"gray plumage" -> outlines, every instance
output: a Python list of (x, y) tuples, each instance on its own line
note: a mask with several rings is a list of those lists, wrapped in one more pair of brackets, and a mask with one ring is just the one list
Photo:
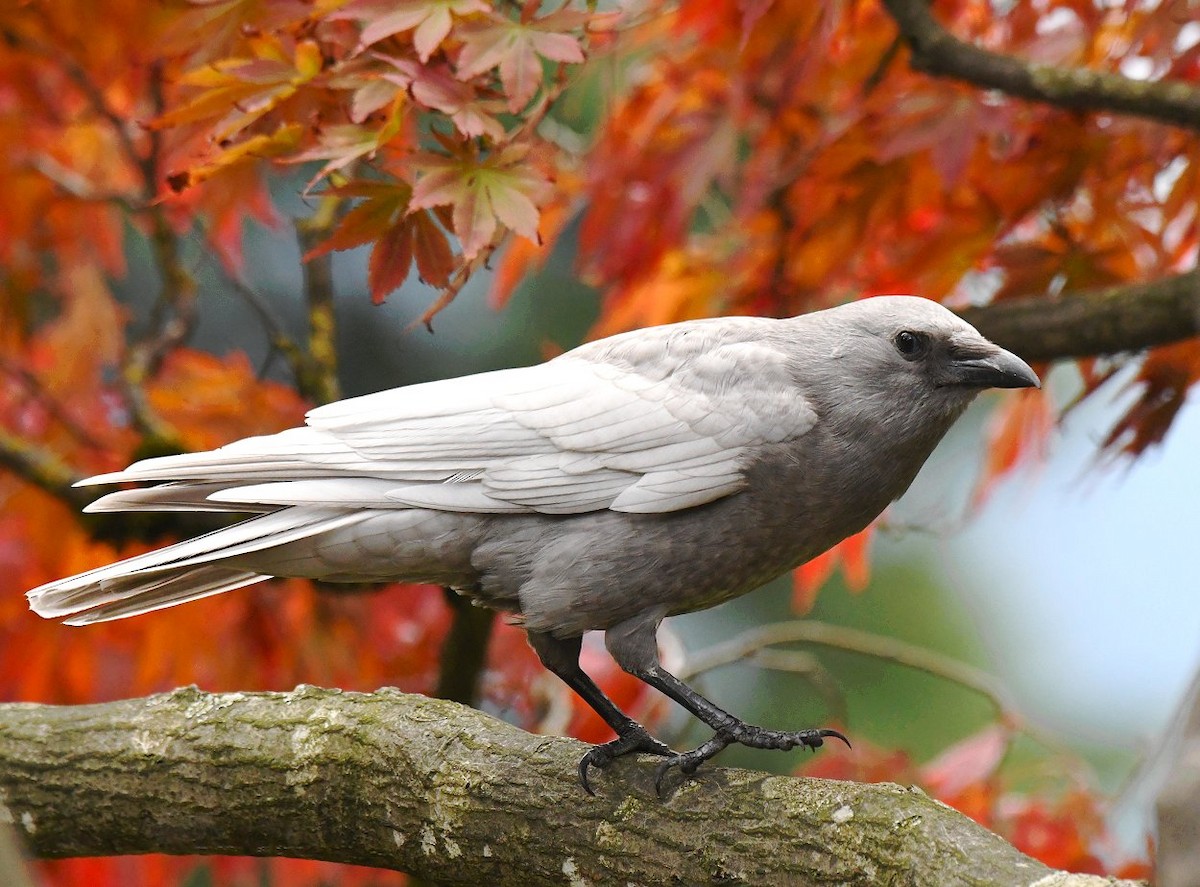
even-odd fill
[(748, 591), (815, 556), (865, 526), (908, 487), (936, 444), (980, 389), (1038, 384), (1030, 368), (932, 300), (892, 295), (788, 319), (722, 318), (644, 329), (584, 345), (543, 364), (385, 391), (314, 409), (303, 428), (244, 440), (210, 452), (150, 459), (84, 484), (150, 483), (156, 486), (108, 494), (87, 510), (213, 510), (263, 513), (220, 531), (34, 589), (28, 596), (34, 611), (75, 625), (127, 616), (240, 587), (271, 576), (301, 576), (333, 581), (396, 580), (445, 584), (522, 620), (540, 654), (561, 677), (578, 636), (602, 628), (619, 663), (636, 674), (661, 666), (646, 645), (664, 616), (707, 608)]

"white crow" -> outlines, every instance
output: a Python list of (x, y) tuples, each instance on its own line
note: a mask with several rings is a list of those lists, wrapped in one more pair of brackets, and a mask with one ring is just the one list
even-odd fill
[[(221, 530), (30, 590), (32, 610), (77, 625), (131, 616), (278, 577), (308, 577), (330, 582), (403, 581), (442, 584), (521, 621), (541, 661), (593, 707), (617, 733), (617, 739), (591, 749), (579, 763), (580, 777), (589, 793), (588, 771), (637, 750), (666, 757), (657, 778), (674, 766), (687, 774), (732, 742), (760, 748), (817, 747), (836, 730), (773, 731), (750, 725), (714, 705), (664, 669), (658, 659), (655, 631), (665, 616), (705, 609), (750, 591), (859, 531), (906, 490), (940, 439), (980, 390), (1038, 386), (1032, 368), (934, 301), (886, 295), (788, 319), (734, 317), (686, 322), (636, 331), (589, 343), (542, 364), (389, 390), (320, 407), (309, 413), (305, 427), (236, 442), (213, 451), (149, 459), (83, 484), (144, 483), (99, 498), (87, 511), (213, 510), (259, 514)], [(617, 708), (578, 666), (581, 635), (601, 629), (619, 666), (680, 703), (715, 731), (699, 748), (678, 755)]]

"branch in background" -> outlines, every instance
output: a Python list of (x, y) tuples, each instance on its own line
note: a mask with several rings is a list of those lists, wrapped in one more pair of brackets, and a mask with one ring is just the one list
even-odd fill
[(1145, 284), (1123, 285), (1065, 295), (1058, 298), (1033, 298), (1003, 301), (958, 312), (990, 340), (1034, 362), (1135, 351), (1200, 335), (1200, 270), (1193, 271)]
[(459, 595), (449, 588), (444, 588), (444, 598), (452, 613), (452, 623), (440, 649), (438, 683), (433, 693), (435, 697), (475, 707), (479, 701), (480, 679), (486, 666), (487, 652), (495, 616), (494, 611), (472, 604), (471, 600)]
[(957, 39), (942, 26), (931, 13), (929, 0), (883, 0), (884, 5), (897, 24), (912, 53), (910, 63), (914, 69), (935, 76), (952, 78), (1021, 98), (1048, 103), (1068, 110), (1122, 113), (1200, 131), (1200, 91), (1185, 83), (1135, 80), (1119, 74), (1026, 61), (989, 51)]
[(799, 638), (791, 636), (785, 627), (779, 634), (770, 630), (774, 626), (813, 624), (796, 621), (770, 624), (747, 630), (727, 640), (695, 652), (689, 652), (674, 673), (683, 680), (699, 679), (712, 670), (737, 663), (742, 663), (763, 669), (799, 675), (826, 705), (833, 720), (841, 725), (847, 723), (848, 715), (846, 700), (839, 685), (818, 658), (804, 651), (774, 649), (775, 645), (808, 638), (808, 632), (801, 630)]
[(870, 657), (906, 667), (951, 682), (981, 695), (993, 706), (1000, 721), (1011, 729), (1023, 733), (1051, 750), (1070, 755), (1071, 751), (1061, 741), (1028, 723), (1002, 683), (986, 671), (935, 651), (897, 639), (860, 630), (806, 619), (772, 623), (748, 629), (729, 639), (689, 656), (677, 673), (684, 680), (720, 667), (740, 662), (768, 669), (808, 673), (805, 660), (796, 658), (798, 651), (771, 649), (780, 645), (798, 643), (820, 646)]
[(151, 227), (150, 244), (161, 279), (160, 293), (152, 313), (149, 328), (145, 334), (126, 348), (121, 374), (123, 396), (131, 417), (131, 423), (143, 438), (139, 451), (144, 454), (164, 454), (182, 451), (177, 432), (152, 409), (146, 397), (145, 385), (158, 371), (164, 358), (188, 338), (196, 322), (196, 282), (183, 266), (179, 241), (163, 213), (156, 209), (150, 211)]
[[(456, 704), (387, 690), (368, 695), (302, 687), (290, 693), (207, 694), (192, 688), (142, 699), (76, 707), (0, 704), (0, 816), (17, 823), (35, 856), (50, 858), (154, 852), (285, 856), (331, 860), (408, 871), (439, 884), (545, 885), (619, 883), (658, 884), (878, 883), (880, 872), (901, 872), (913, 883), (1032, 883), (1053, 873), (961, 814), (910, 788), (767, 775), (743, 770), (704, 768), (665, 801), (655, 796), (651, 761), (624, 759), (603, 772), (599, 797), (587, 797), (578, 784), (576, 765), (586, 746), (572, 740), (535, 736)], [(1063, 876), (1054, 885), (1129, 885), (1093, 876)]]
[(0, 815), (0, 882), (8, 887), (36, 887), (23, 857), (15, 826)]
[[(94, 113), (112, 129), (122, 155), (140, 179), (136, 195), (93, 194), (86, 180), (46, 158), (41, 165), (42, 173), (68, 192), (87, 200), (118, 201), (130, 214), (147, 216), (151, 229), (149, 238), (162, 283), (149, 332), (127, 350), (121, 373), (124, 397), (133, 425), (145, 439), (143, 450), (150, 454), (180, 451), (176, 431), (154, 414), (145, 397), (144, 383), (155, 373), (164, 355), (186, 339), (194, 325), (196, 285), (181, 262), (179, 240), (169, 223), (163, 208), (155, 203), (161, 174), (162, 137), (156, 130), (145, 130), (145, 146), (138, 146), (132, 125), (108, 103), (105, 94), (81, 64), (57, 47), (49, 47), (7, 28), (0, 32), (7, 44), (49, 58), (76, 87)], [(149, 73), (155, 115), (164, 107), (161, 66), (155, 65)]]
[[(158, 370), (164, 357), (187, 339), (195, 325), (197, 284), (183, 264), (180, 239), (172, 227), (164, 209), (156, 200), (162, 175), (162, 135), (152, 128), (147, 134), (148, 146), (144, 153), (132, 159), (141, 177), (140, 184), (145, 214), (150, 224), (149, 243), (162, 282), (147, 332), (137, 341), (128, 346), (122, 368), (123, 391), (133, 426), (144, 437), (140, 450), (145, 454), (162, 454), (182, 451), (177, 433), (152, 410), (146, 398), (145, 384)], [(155, 64), (149, 73), (154, 115), (160, 114), (165, 106), (161, 65)]]
[[(64, 49), (63, 40), (56, 45), (50, 46), (17, 31), (13, 28), (0, 28), (0, 35), (10, 49), (24, 50), (43, 57), (59, 68), (63, 73), (80, 91), (92, 109), (109, 124), (118, 141), (120, 150), (134, 167), (141, 165), (142, 157), (136, 145), (127, 121), (108, 102), (103, 92), (92, 79), (88, 71)], [(43, 25), (49, 24), (44, 16), (39, 16)]]
[(71, 485), (82, 476), (55, 454), (0, 428), (0, 466), (62, 501), (76, 512), (95, 498), (93, 492), (75, 488)]
[(270, 350), (281, 355), (288, 365), (298, 392), (307, 399), (315, 401), (321, 390), (311, 391), (306, 389), (303, 383), (317, 375), (317, 369), (310, 356), (297, 341), (285, 332), (283, 324), (265, 297), (235, 274), (229, 273), (220, 263), (216, 263), (233, 289), (256, 314), (265, 332)]
[[(315, 403), (322, 404), (337, 400), (341, 397), (338, 375), (336, 316), (334, 302), (335, 295), (331, 254), (324, 254), (303, 263), (304, 283), (309, 325), (308, 359), (297, 376), (297, 388)], [(302, 257), (307, 255), (314, 247), (328, 238), (338, 220), (344, 202), (336, 196), (325, 196), (320, 199), (317, 210), (313, 215), (295, 222), (296, 233)]]
[(792, 620), (764, 625), (746, 630), (732, 638), (689, 656), (685, 666), (676, 672), (684, 681), (690, 677), (722, 666), (748, 659), (767, 648), (790, 643), (806, 643), (872, 656), (924, 672), (953, 682), (979, 693), (989, 700), (1003, 716), (1014, 710), (1014, 706), (1000, 682), (982, 670), (927, 649), (895, 639), (855, 629), (809, 620)]

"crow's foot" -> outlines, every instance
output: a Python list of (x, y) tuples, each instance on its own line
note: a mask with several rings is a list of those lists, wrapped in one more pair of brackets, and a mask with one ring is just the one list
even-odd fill
[(662, 781), (667, 772), (676, 768), (685, 775), (693, 774), (699, 766), (731, 744), (741, 744), (752, 748), (789, 750), (801, 746), (814, 750), (822, 746), (826, 738), (836, 738), (850, 747), (850, 741), (840, 732), (832, 729), (812, 729), (797, 731), (778, 731), (766, 729), (735, 720), (730, 724), (717, 729), (712, 738), (688, 752), (677, 754), (660, 764), (656, 772), (655, 783), (656, 792), (662, 797)]
[(603, 769), (619, 757), (632, 753), (641, 752), (671, 758), (679, 754), (672, 749), (653, 737), (640, 725), (634, 724), (633, 728), (627, 730), (615, 739), (607, 743), (595, 746), (584, 755), (577, 768), (582, 786), (591, 796), (595, 794), (589, 782), (588, 776), (590, 768)]

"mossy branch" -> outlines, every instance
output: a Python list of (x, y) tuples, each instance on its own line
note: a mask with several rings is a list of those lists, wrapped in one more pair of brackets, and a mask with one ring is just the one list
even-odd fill
[(584, 747), (572, 740), (531, 735), (458, 704), (384, 690), (369, 695), (303, 687), (289, 693), (210, 694), (191, 688), (152, 697), (85, 706), (0, 705), (0, 819), (15, 824), (35, 855), (44, 858), (143, 853), (273, 855), (332, 860), (411, 872), (440, 884), (783, 884), (826, 883), (869, 884), (1103, 884), (1105, 879), (1060, 877), (965, 817), (914, 789), (766, 775), (752, 771), (706, 768), (661, 800), (654, 794), (651, 762), (625, 759), (600, 775), (595, 799), (582, 793), (574, 768)]

